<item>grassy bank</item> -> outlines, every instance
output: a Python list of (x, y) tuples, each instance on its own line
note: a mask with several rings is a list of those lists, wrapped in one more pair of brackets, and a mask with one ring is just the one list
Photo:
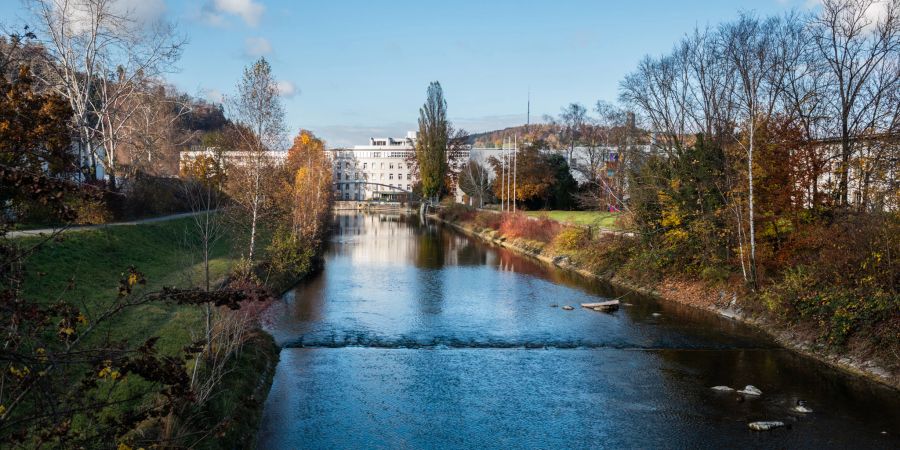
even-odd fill
[(554, 210), (550, 211), (527, 211), (523, 213), (530, 217), (545, 217), (559, 222), (583, 226), (598, 226), (602, 228), (615, 230), (622, 229), (619, 221), (621, 214), (615, 213), (596, 211), (569, 211)]
[[(46, 243), (27, 260), (27, 276), (23, 289), (29, 298), (43, 299), (70, 298), (84, 310), (97, 314), (115, 299), (123, 272), (132, 265), (146, 277), (147, 283), (140, 291), (153, 292), (165, 286), (190, 287), (203, 285), (203, 266), (197, 252), (190, 249), (187, 234), (193, 225), (191, 217), (161, 222), (96, 229), (63, 234), (60, 240)], [(278, 357), (278, 349), (269, 335), (258, 329), (252, 331), (244, 350), (229, 365), (229, 376), (224, 380), (220, 395), (211, 401), (206, 411), (212, 424), (228, 418), (234, 424), (223, 433), (202, 443), (204, 448), (228, 448), (251, 445)], [(201, 306), (152, 303), (130, 308), (90, 336), (94, 339), (109, 337), (116, 341), (126, 341), (132, 347), (153, 336), (159, 336), (157, 348), (162, 354), (175, 355), (205, 333), (205, 309)], [(212, 280), (223, 279), (237, 263), (235, 247), (241, 244), (241, 238), (227, 234), (212, 247), (210, 270)], [(125, 379), (118, 396), (128, 397), (147, 390), (141, 379)], [(42, 240), (38, 237), (26, 237), (16, 240), (23, 245), (34, 245)], [(145, 398), (143, 402), (152, 402), (153, 398)]]
[[(766, 300), (766, 287), (754, 292), (726, 269), (698, 272), (682, 271), (674, 273), (659, 266), (659, 260), (652, 254), (640, 250), (633, 237), (618, 233), (592, 234), (579, 227), (567, 226), (546, 216), (537, 220), (528, 220), (521, 215), (484, 213), (457, 206), (440, 209), (438, 217), (468, 234), (534, 257), (551, 264), (663, 299), (690, 305), (754, 325), (766, 332), (784, 346), (850, 372), (867, 377), (900, 389), (900, 362), (898, 358), (897, 328), (891, 313), (898, 307), (897, 303), (885, 306), (881, 315), (870, 315), (870, 328), (879, 331), (865, 333), (857, 330), (848, 342), (840, 345), (834, 344), (827, 338), (839, 317), (832, 319), (791, 314), (789, 309), (772, 308)], [(884, 306), (873, 299), (857, 299), (857, 303), (869, 303), (873, 309)]]

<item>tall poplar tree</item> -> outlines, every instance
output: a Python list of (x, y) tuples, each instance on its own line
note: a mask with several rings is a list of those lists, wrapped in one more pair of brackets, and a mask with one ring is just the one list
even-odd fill
[(440, 83), (436, 81), (429, 84), (426, 103), (420, 108), (419, 129), (416, 145), (416, 158), (421, 179), (423, 194), (425, 198), (432, 199), (440, 194), (444, 187), (444, 181), (448, 171), (447, 147), (448, 145), (450, 125), (447, 119), (447, 106)]

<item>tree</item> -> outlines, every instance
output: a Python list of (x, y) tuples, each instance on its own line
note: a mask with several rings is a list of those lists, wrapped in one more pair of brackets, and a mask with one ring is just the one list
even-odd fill
[(102, 166), (111, 186), (115, 187), (118, 170), (118, 148), (125, 126), (138, 103), (129, 100), (139, 94), (142, 83), (168, 71), (179, 57), (185, 40), (175, 36), (174, 28), (163, 20), (141, 21), (124, 3), (113, 0), (27, 0), (37, 25), (37, 35), (44, 50), (46, 79), (41, 79), (67, 101), (73, 112), (72, 126), (78, 145), (80, 165), (89, 160), (89, 169), (82, 172), (86, 178), (94, 179), (98, 165)]
[(272, 73), (270, 64), (262, 57), (244, 70), (243, 77), (238, 86), (238, 96), (230, 101), (231, 111), (231, 118), (236, 125), (234, 129), (237, 138), (236, 149), (246, 153), (241, 162), (234, 165), (233, 174), (229, 176), (229, 194), (243, 209), (249, 228), (249, 238), (247, 256), (250, 265), (254, 262), (258, 229), (260, 220), (267, 212), (266, 206), (270, 199), (269, 184), (271, 180), (267, 178), (274, 163), (267, 153), (281, 146), (284, 135), (284, 111), (280, 100), (277, 83)]
[[(822, 71), (828, 81), (827, 106), (832, 118), (832, 134), (840, 137), (840, 147), (838, 171), (839, 178), (838, 195), (841, 206), (849, 206), (850, 163), (862, 135), (880, 129), (884, 131), (885, 119), (896, 115), (896, 104), (888, 100), (891, 93), (896, 91), (900, 76), (897, 66), (900, 49), (900, 1), (894, 0), (879, 1), (873, 0), (824, 0), (821, 14), (811, 20), (812, 39)], [(872, 13), (881, 16), (876, 20), (870, 20)]]
[(558, 125), (560, 128), (560, 143), (566, 146), (566, 162), (571, 165), (575, 148), (582, 136), (586, 124), (588, 123), (587, 110), (584, 106), (578, 103), (571, 103), (561, 110), (558, 120)]
[(459, 186), (464, 193), (476, 201), (479, 208), (483, 206), (486, 199), (488, 199), (491, 193), (491, 182), (489, 170), (476, 160), (469, 160), (462, 168), (459, 173)]
[[(542, 141), (531, 141), (521, 147), (518, 154), (518, 169), (515, 195), (518, 202), (527, 209), (554, 208), (568, 209), (572, 207), (572, 195), (578, 185), (572, 177), (564, 156), (554, 153), (547, 153), (542, 150), (546, 144)], [(505, 196), (506, 186), (501, 182), (502, 162), (492, 157), (489, 161), (495, 173), (493, 184), (493, 192), (496, 197)]]
[(127, 163), (128, 176), (133, 177), (138, 174), (165, 175), (176, 173), (178, 165), (178, 148), (184, 145), (194, 138), (195, 132), (184, 127), (182, 121), (191, 111), (190, 99), (171, 94), (176, 93), (174, 89), (153, 81), (148, 81), (140, 88), (138, 93), (128, 100), (129, 108), (132, 112), (126, 120), (122, 134), (122, 151), (120, 156), (123, 163)]
[(430, 84), (427, 90), (426, 102), (419, 111), (419, 132), (417, 138), (415, 151), (418, 170), (424, 197), (433, 201), (441, 192), (444, 187), (444, 182), (448, 172), (448, 160), (447, 153), (450, 129), (450, 125), (447, 118), (447, 105), (440, 83), (436, 81)]

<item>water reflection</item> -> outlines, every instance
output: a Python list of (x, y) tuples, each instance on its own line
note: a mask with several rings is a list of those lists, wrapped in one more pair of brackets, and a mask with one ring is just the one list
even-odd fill
[[(326, 270), (309, 282), (297, 288), (270, 317), (272, 334), (285, 347), (266, 409), (260, 443), (262, 448), (344, 448), (373, 447), (449, 448), (738, 447), (895, 447), (900, 405), (894, 392), (854, 379), (775, 347), (768, 339), (741, 325), (703, 312), (634, 295), (624, 297), (631, 304), (610, 315), (581, 309), (567, 312), (550, 306), (594, 301), (624, 295), (604, 284), (545, 267), (529, 259), (469, 239), (433, 224), (421, 227), (417, 218), (400, 215), (336, 215), (337, 228), (326, 257)], [(752, 383), (764, 391), (763, 398), (744, 401), (734, 395), (716, 395), (708, 387), (722, 384), (739, 387)], [(746, 422), (761, 419), (785, 420), (793, 427), (766, 434), (748, 432)], [(799, 398), (808, 402), (817, 412), (804, 418), (789, 412)]]

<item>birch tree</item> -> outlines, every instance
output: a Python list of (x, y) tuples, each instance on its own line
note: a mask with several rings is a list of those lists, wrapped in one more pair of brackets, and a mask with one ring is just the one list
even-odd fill
[(79, 158), (85, 168), (82, 175), (89, 179), (95, 178), (98, 165), (103, 168), (109, 183), (114, 187), (118, 173), (118, 148), (125, 126), (134, 111), (135, 102), (128, 101), (132, 96), (137, 95), (142, 82), (170, 71), (180, 56), (185, 40), (175, 34), (174, 27), (160, 18), (140, 17), (123, 2), (115, 0), (26, 0), (36, 23), (37, 36), (45, 50), (46, 66), (40, 73), (45, 75), (43, 81), (66, 100), (73, 111), (72, 128), (76, 139)]
[(267, 212), (266, 205), (270, 198), (268, 186), (271, 182), (270, 169), (274, 163), (268, 152), (281, 149), (285, 136), (284, 113), (276, 81), (269, 63), (262, 57), (253, 64), (245, 69), (242, 78), (237, 87), (237, 96), (228, 101), (231, 119), (235, 123), (236, 149), (243, 152), (239, 162), (235, 162), (233, 169), (234, 175), (229, 175), (229, 193), (241, 207), (249, 230), (247, 253), (248, 262), (252, 265), (255, 259), (259, 225), (261, 219)]

